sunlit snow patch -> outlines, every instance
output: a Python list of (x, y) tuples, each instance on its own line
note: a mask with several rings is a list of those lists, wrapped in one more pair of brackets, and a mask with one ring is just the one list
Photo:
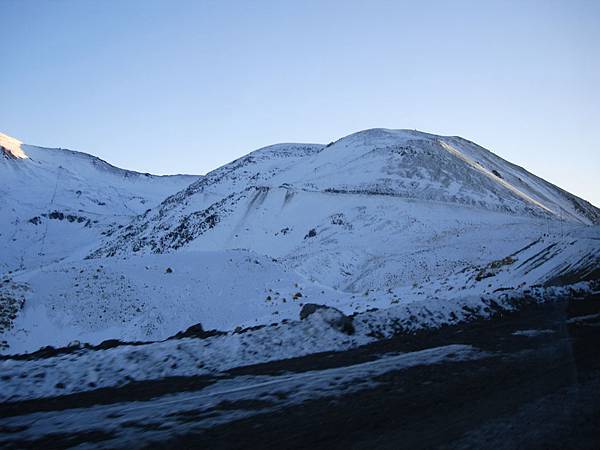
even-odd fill
[(28, 157), (21, 148), (22, 142), (16, 139), (4, 134), (0, 133), (0, 147), (2, 147), (3, 153), (14, 158), (19, 159), (27, 159)]

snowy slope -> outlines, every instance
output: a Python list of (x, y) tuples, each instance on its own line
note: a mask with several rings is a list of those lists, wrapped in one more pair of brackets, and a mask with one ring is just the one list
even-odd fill
[[(309, 255), (304, 270), (312, 274), (311, 279), (301, 275), (277, 259), (242, 250), (216, 251), (193, 251), (114, 258), (93, 259), (54, 264), (38, 270), (20, 273), (0, 280), (0, 300), (23, 300), (15, 320), (3, 328), (0, 322), (0, 336), (5, 348), (17, 353), (35, 350), (45, 345), (64, 346), (75, 340), (96, 344), (111, 338), (133, 341), (161, 340), (200, 322), (204, 328), (224, 331), (297, 319), (304, 303), (326, 304), (349, 314), (400, 307), (438, 311), (435, 317), (421, 317), (418, 326), (443, 324), (453, 310), (458, 315), (463, 305), (479, 305), (481, 297), (494, 298), (517, 288), (528, 289), (534, 286), (559, 286), (600, 279), (600, 226), (571, 228), (563, 234), (553, 234), (538, 238), (512, 251), (515, 245), (525, 239), (509, 239), (510, 235), (527, 229), (521, 224), (504, 224), (494, 236), (498, 248), (477, 259), (466, 259), (447, 272), (440, 270), (446, 258), (464, 245), (478, 245), (489, 233), (470, 234), (471, 239), (462, 237), (453, 242), (454, 248), (443, 244), (439, 252), (427, 252), (425, 243), (423, 254), (439, 258), (437, 267), (433, 261), (424, 277), (421, 266), (427, 259), (416, 251), (410, 254), (392, 256), (384, 265), (385, 255), (371, 262), (372, 267), (363, 268), (361, 290), (328, 285), (333, 277), (327, 263)], [(414, 277), (410, 284), (399, 282), (407, 271)], [(393, 314), (406, 320), (409, 315), (404, 309)], [(320, 267), (322, 276), (310, 268)], [(413, 325), (404, 322), (405, 329)]]
[[(208, 375), (229, 370), (233, 368), (328, 351), (344, 351), (401, 333), (413, 333), (424, 328), (437, 327), (475, 318), (488, 318), (496, 314), (517, 311), (523, 304), (540, 303), (565, 296), (569, 289), (554, 288), (548, 289), (533, 288), (528, 295), (521, 290), (505, 293), (500, 298), (480, 297), (463, 298), (460, 302), (446, 303), (430, 299), (403, 305), (398, 305), (382, 310), (363, 312), (353, 317), (354, 332), (349, 334), (337, 329), (328, 322), (326, 314), (315, 313), (304, 320), (297, 320), (240, 332), (232, 332), (204, 338), (173, 339), (141, 345), (120, 345), (103, 349), (86, 349), (76, 345), (52, 355), (30, 358), (0, 359), (0, 371), (5, 375), (0, 380), (0, 401), (7, 402), (36, 398), (52, 397), (110, 387), (123, 387), (132, 382), (163, 379), (168, 377)], [(401, 367), (396, 362), (394, 371)], [(455, 345), (453, 351), (463, 346)], [(399, 353), (404, 356), (413, 354)], [(273, 392), (272, 386), (266, 387)]]
[(25, 305), (9, 331), (3, 338), (9, 342), (12, 351), (31, 351), (45, 345), (64, 346), (75, 340), (96, 343), (115, 337), (132, 341), (164, 339), (200, 321), (206, 329), (231, 330), (239, 326), (245, 327), (297, 318), (302, 304), (326, 296), (331, 304), (338, 304), (341, 298), (340, 294), (331, 289), (309, 282), (270, 258), (245, 251), (191, 252), (175, 255), (149, 255), (129, 259), (93, 260), (57, 264), (11, 277), (10, 282), (0, 285), (0, 295), (14, 295), (24, 286)]
[(0, 243), (0, 273), (12, 270), (36, 267), (61, 259), (94, 242), (104, 233), (130, 221), (133, 217), (158, 204), (167, 196), (184, 188), (199, 178), (191, 176), (156, 176), (119, 169), (93, 156), (68, 150), (44, 148), (20, 144), (19, 140), (0, 134)]
[(600, 217), (598, 209), (464, 139), (438, 136), (414, 131), (375, 129), (353, 134), (327, 146), (283, 144), (262, 149), (216, 170), (146, 213), (109, 239), (90, 256), (95, 257), (141, 253), (161, 253), (183, 250), (215, 250), (243, 248), (280, 258), (308, 278), (345, 291), (358, 292), (375, 288), (394, 288), (448, 275), (470, 263), (477, 264), (497, 259), (560, 227), (596, 223)]
[(575, 223), (590, 224), (600, 222), (600, 211), (588, 203), (503, 160), (486, 150), (462, 138), (437, 136), (414, 131), (373, 129), (354, 134), (325, 147), (317, 146), (280, 145), (259, 150), (242, 159), (218, 169), (147, 213), (130, 228), (107, 242), (96, 255), (102, 255), (144, 250), (163, 252), (181, 245), (156, 245), (157, 240), (168, 241), (170, 236), (180, 228), (198, 227), (213, 211), (217, 211), (229, 196), (236, 198), (247, 193), (250, 188), (269, 190), (276, 188), (287, 188), (292, 196), (296, 192), (315, 192), (321, 194), (337, 194), (335, 201), (345, 194), (384, 195), (396, 198), (448, 203), (532, 218), (559, 219)]
[(296, 319), (304, 302), (332, 305), (348, 314), (362, 314), (375, 308), (385, 310), (426, 302), (427, 307), (446, 311), (441, 319), (464, 304), (520, 286), (566, 284), (599, 278), (600, 242), (599, 209), (462, 138), (437, 136), (414, 131), (377, 129), (356, 133), (331, 144), (279, 144), (261, 149), (201, 177), (158, 177), (121, 170), (86, 154), (27, 146), (6, 138), (0, 165), (3, 192), (0, 267), (6, 273), (0, 281), (0, 347), (9, 352), (31, 351), (43, 345), (64, 345), (75, 339), (95, 343), (111, 338), (131, 340), (159, 340), (195, 324), (224, 330)]

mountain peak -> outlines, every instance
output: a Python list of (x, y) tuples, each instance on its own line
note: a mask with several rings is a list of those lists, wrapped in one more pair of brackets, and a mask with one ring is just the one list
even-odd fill
[(25, 153), (21, 148), (22, 142), (14, 138), (0, 132), (0, 147), (2, 151), (3, 155), (16, 159), (27, 159), (28, 157)]

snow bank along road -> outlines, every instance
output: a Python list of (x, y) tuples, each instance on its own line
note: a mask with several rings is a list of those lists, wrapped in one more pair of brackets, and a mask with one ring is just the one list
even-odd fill
[(0, 406), (0, 445), (4, 448), (50, 447), (63, 448), (75, 446), (107, 448), (161, 446), (197, 446), (203, 448), (405, 448), (482, 448), (597, 448), (600, 441), (600, 356), (596, 350), (600, 340), (600, 295), (596, 294), (586, 298), (535, 305), (501, 320), (485, 320), (380, 341), (345, 352), (319, 354), (233, 369), (215, 376), (171, 378), (167, 380), (142, 382), (128, 388), (113, 388), (54, 398), (7, 403)]

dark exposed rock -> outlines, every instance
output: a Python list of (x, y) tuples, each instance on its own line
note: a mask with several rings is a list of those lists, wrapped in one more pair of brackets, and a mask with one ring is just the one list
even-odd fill
[(313, 315), (319, 315), (322, 320), (340, 332), (350, 335), (354, 334), (355, 330), (352, 317), (347, 316), (337, 309), (332, 307), (311, 303), (307, 303), (302, 308), (300, 312), (300, 319), (304, 320)]
[(309, 231), (305, 236), (304, 239), (315, 237), (317, 234), (316, 228), (315, 230), (314, 228), (310, 230)]
[(300, 312), (300, 320), (304, 320), (308, 317), (313, 314), (318, 310), (321, 309), (325, 309), (329, 307), (326, 307), (328, 306), (311, 303), (309, 303), (304, 305)]
[[(42, 216), (52, 220), (59, 220), (61, 221), (66, 220), (71, 223), (80, 223), (89, 222), (89, 219), (85, 217), (72, 214), (66, 214), (60, 211), (56, 210), (46, 214), (42, 214)], [(35, 223), (36, 225), (42, 221), (38, 218), (40, 217), (35, 217), (29, 221), (32, 223)], [(38, 219), (38, 222), (33, 222), (34, 219)]]
[(14, 292), (10, 289), (11, 283), (5, 280), (3, 284), (7, 287), (6, 291), (0, 291), (0, 332), (6, 331), (12, 328), (15, 319), (17, 315), (23, 308), (25, 303), (25, 299), (22, 294), (18, 292)]
[(199, 323), (189, 327), (184, 331), (179, 332), (170, 338), (169, 339), (194, 338), (204, 339), (210, 337), (223, 335), (227, 333), (221, 331), (215, 330), (204, 330), (201, 324)]
[(117, 347), (124, 344), (123, 342), (117, 339), (108, 339), (95, 346), (96, 349), (100, 350), (104, 350), (112, 348)]

